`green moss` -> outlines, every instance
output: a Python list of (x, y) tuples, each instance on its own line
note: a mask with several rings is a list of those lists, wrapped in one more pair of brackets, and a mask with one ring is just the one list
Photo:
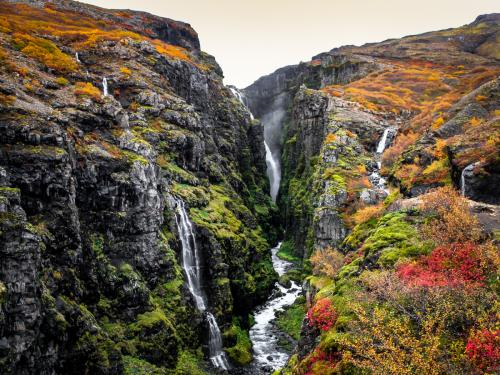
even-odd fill
[(123, 356), (124, 375), (168, 375), (167, 370), (156, 366), (144, 360), (135, 357), (129, 356)]
[(293, 241), (289, 240), (283, 242), (277, 254), (277, 256), (281, 259), (298, 264), (301, 263), (302, 259), (297, 256), (296, 253), (295, 247)]
[(4, 304), (6, 299), (7, 293), (7, 289), (6, 285), (2, 282), (0, 282), (0, 306)]
[(172, 374), (173, 375), (206, 375), (207, 373), (203, 368), (202, 353), (193, 353), (189, 351), (182, 351), (179, 356), (178, 364)]
[(252, 345), (247, 331), (243, 330), (240, 326), (239, 320), (235, 318), (230, 328), (224, 332), (224, 337), (225, 341), (235, 342), (237, 343), (233, 346), (224, 349), (233, 362), (239, 365), (246, 365), (250, 363), (253, 359), (252, 350)]
[(280, 329), (288, 334), (297, 341), (299, 339), (301, 330), (302, 322), (306, 312), (305, 299), (304, 297), (299, 297), (293, 304), (285, 308), (283, 313), (279, 314), (277, 318), (277, 324)]
[(148, 165), (148, 160), (142, 156), (134, 152), (126, 150), (122, 150), (123, 155), (124, 155), (127, 160), (129, 164), (133, 164), (137, 162), (143, 165)]
[(430, 250), (430, 244), (426, 243), (420, 239), (418, 232), (414, 225), (407, 221), (407, 214), (403, 212), (395, 212), (384, 215), (378, 222), (377, 226), (366, 240), (362, 248), (367, 258), (378, 258), (377, 263), (385, 267), (393, 265), (399, 259), (409, 257), (414, 257), (419, 255), (428, 253)]
[(165, 325), (170, 324), (163, 310), (158, 308), (150, 312), (147, 312), (138, 316), (137, 322), (133, 323), (131, 326), (132, 331), (139, 331), (143, 329), (150, 329), (157, 325)]

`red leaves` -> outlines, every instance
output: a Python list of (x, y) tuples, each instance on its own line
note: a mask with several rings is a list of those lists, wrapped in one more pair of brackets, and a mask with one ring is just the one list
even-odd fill
[(322, 298), (317, 301), (314, 306), (309, 309), (307, 313), (308, 324), (312, 327), (315, 327), (323, 331), (328, 331), (335, 323), (337, 318), (337, 314), (334, 308), (330, 299), (326, 298)]
[(500, 366), (500, 330), (493, 331), (493, 332), (487, 329), (483, 329), (470, 336), (466, 346), (465, 352), (471, 362), (480, 370), (489, 372), (498, 370)]
[(485, 279), (485, 272), (481, 264), (480, 252), (478, 246), (471, 243), (459, 244), (461, 243), (456, 243), (449, 245), (436, 248), (430, 255), (422, 257), (415, 262), (404, 264), (398, 267), (397, 272), (398, 276), (408, 284), (415, 286), (421, 286), (426, 287), (467, 285), (478, 286), (482, 285)]
[(311, 375), (331, 373), (331, 372), (336, 366), (340, 359), (340, 353), (337, 352), (332, 354), (330, 353), (326, 353), (319, 348), (316, 348), (311, 355), (307, 358), (307, 371), (304, 375)]

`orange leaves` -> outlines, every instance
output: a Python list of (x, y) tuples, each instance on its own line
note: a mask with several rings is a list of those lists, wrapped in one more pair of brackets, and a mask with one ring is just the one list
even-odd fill
[(132, 71), (128, 68), (126, 67), (122, 67), (121, 66), (120, 71), (125, 77), (129, 77), (132, 73)]
[(326, 276), (332, 278), (336, 275), (337, 271), (341, 268), (344, 262), (344, 256), (338, 251), (329, 247), (325, 249), (320, 249), (316, 250), (310, 258), (310, 261), (313, 268), (313, 274), (320, 276)]
[(327, 137), (326, 135), (325, 143), (332, 143), (336, 140), (337, 136), (336, 135), (332, 133), (328, 133)]
[(92, 84), (93, 83), (87, 82), (77, 82), (75, 85), (75, 95), (84, 96), (90, 97), (91, 98), (96, 101), (100, 101), (101, 99), (101, 91)]
[(338, 315), (329, 298), (320, 299), (308, 310), (307, 315), (308, 324), (312, 327), (315, 327), (323, 331), (328, 331), (335, 323), (337, 319)]
[(17, 48), (24, 54), (37, 60), (45, 65), (49, 68), (51, 68), (59, 72), (70, 72), (76, 70), (77, 66), (74, 60), (69, 56), (61, 51), (52, 41), (42, 38), (32, 36), (25, 34), (17, 33), (13, 35), (13, 45)]
[(378, 218), (384, 213), (385, 209), (384, 203), (380, 202), (379, 204), (375, 205), (366, 206), (359, 209), (351, 216), (351, 218), (355, 225), (363, 223), (373, 218)]

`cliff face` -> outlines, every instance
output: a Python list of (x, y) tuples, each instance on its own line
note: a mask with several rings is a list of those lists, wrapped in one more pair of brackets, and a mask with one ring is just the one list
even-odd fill
[[(203, 281), (210, 307), (223, 330), (230, 327), (232, 317), (243, 316), (239, 324), (245, 326), (249, 309), (265, 297), (275, 276), (267, 251), (271, 212), (265, 168), (262, 126), (252, 123), (244, 108), (223, 85), (221, 71), (212, 57), (200, 51), (196, 33), (186, 24), (138, 12), (106, 10), (70, 1), (1, 2), (0, 28), (0, 372), (7, 374), (98, 373), (122, 373), (133, 368), (148, 369), (196, 366), (198, 351), (207, 341), (202, 315), (195, 309), (181, 269), (181, 245), (177, 231), (174, 197), (186, 202), (202, 255)], [(229, 333), (227, 347), (234, 345)]]

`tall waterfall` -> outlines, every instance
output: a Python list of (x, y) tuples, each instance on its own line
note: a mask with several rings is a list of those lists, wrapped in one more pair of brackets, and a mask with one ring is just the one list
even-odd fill
[(107, 96), (109, 95), (108, 88), (107, 78), (105, 77), (104, 77), (102, 82), (103, 88), (103, 96)]
[(375, 155), (374, 156), (376, 160), (377, 164), (377, 169), (373, 171), (369, 177), (370, 180), (374, 186), (388, 193), (389, 192), (386, 186), (386, 179), (380, 175), (381, 163), (382, 154), (383, 154), (385, 150), (388, 145), (388, 138), (389, 134), (393, 135), (396, 131), (396, 129), (392, 127), (387, 127), (384, 131), (378, 143)]
[(206, 299), (201, 286), (201, 270), (200, 259), (192, 224), (187, 214), (184, 202), (179, 199), (175, 199), (176, 207), (176, 222), (182, 245), (182, 266), (186, 275), (189, 290), (194, 298), (197, 309), (201, 312), (206, 312), (206, 317), (209, 327), (209, 356), (212, 363), (215, 367), (226, 370), (230, 367), (223, 349), (221, 333), (216, 320), (212, 313), (206, 311)]
[(266, 141), (264, 141), (266, 156), (267, 172), (270, 183), (270, 194), (273, 202), (275, 202), (279, 190), (281, 177), (280, 168), (269, 147)]

